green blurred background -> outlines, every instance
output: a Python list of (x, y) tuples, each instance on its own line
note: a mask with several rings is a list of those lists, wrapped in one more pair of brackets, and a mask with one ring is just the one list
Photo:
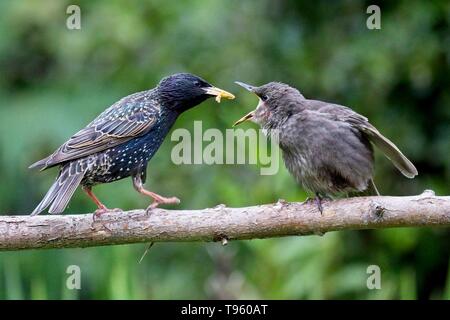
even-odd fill
[[(211, 100), (181, 116), (174, 127), (192, 129), (194, 120), (203, 120), (203, 127), (224, 130), (256, 104), (256, 99), (232, 83), (235, 79), (258, 85), (273, 80), (286, 82), (301, 89), (305, 96), (344, 104), (367, 116), (386, 136), (391, 138), (417, 166), (420, 175), (414, 180), (405, 179), (382, 155), (377, 154), (375, 179), (382, 194), (413, 195), (432, 188), (439, 195), (450, 194), (450, 150), (449, 31), (450, 9), (448, 0), (381, 2), (381, 30), (366, 29), (366, 8), (372, 2), (344, 1), (136, 1), (0, 1), (0, 214), (27, 214), (37, 205), (55, 178), (56, 169), (40, 173), (29, 171), (27, 165), (47, 155), (108, 106), (123, 96), (155, 86), (161, 77), (177, 72), (192, 72), (237, 95), (237, 100), (218, 105)], [(143, 244), (83, 249), (46, 250), (0, 253), (0, 299), (93, 299), (267, 298), (272, 299), (357, 298), (450, 299), (449, 229), (407, 228), (389, 230), (336, 232), (318, 236), (230, 242), (226, 247), (213, 243), (157, 243), (141, 263), (137, 262), (147, 246)], [(257, 165), (173, 165), (169, 157), (175, 143), (167, 139), (149, 165), (147, 186), (158, 193), (178, 196), (181, 200), (180, 209), (213, 207), (221, 202), (232, 207), (274, 202), (281, 197), (292, 202), (304, 200), (306, 196), (283, 167), (276, 176), (261, 176)], [(95, 188), (107, 206), (128, 209), (145, 207), (149, 202), (133, 190), (130, 179)], [(78, 190), (65, 213), (93, 212), (95, 206)], [(65, 285), (68, 265), (79, 265), (82, 272), (82, 290), (68, 290)], [(382, 290), (368, 290), (366, 268), (372, 264), (380, 265), (382, 275)], [(66, 8), (70, 3), (81, 6), (81, 30), (68, 30)]]

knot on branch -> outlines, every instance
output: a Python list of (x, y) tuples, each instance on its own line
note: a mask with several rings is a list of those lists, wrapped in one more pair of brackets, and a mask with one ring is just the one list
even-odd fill
[(435, 192), (433, 190), (427, 189), (425, 190), (424, 190), (420, 196), (425, 197), (435, 197)]
[(289, 201), (288, 203), (286, 200), (282, 199), (278, 199), (278, 200), (273, 207), (274, 209), (279, 210), (280, 210), (289, 205)]
[(225, 246), (228, 244), (228, 238), (227, 236), (222, 234), (217, 234), (219, 235), (214, 236), (213, 241), (216, 242), (221, 242), (222, 245)]
[(382, 219), (386, 210), (386, 208), (382, 205), (379, 203), (375, 201), (371, 201), (369, 206), (370, 210), (370, 215), (375, 217), (378, 220)]
[(222, 210), (226, 208), (226, 205), (224, 204), (219, 204), (215, 206), (212, 208), (215, 210)]

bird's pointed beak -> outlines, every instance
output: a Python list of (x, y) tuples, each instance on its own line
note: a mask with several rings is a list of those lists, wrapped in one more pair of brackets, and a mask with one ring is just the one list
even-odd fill
[(223, 98), (229, 99), (231, 100), (235, 98), (236, 97), (232, 94), (224, 90), (211, 86), (213, 87), (204, 88), (205, 93), (210, 95), (215, 96), (215, 98), (216, 102), (220, 103), (222, 97)]
[(233, 127), (238, 125), (241, 124), (241, 123), (251, 119), (255, 116), (254, 115), (255, 111), (252, 111), (237, 121), (233, 124)]
[(249, 91), (254, 93), (254, 91), (256, 88), (256, 87), (242, 82), (236, 81), (235, 82), (235, 83)]

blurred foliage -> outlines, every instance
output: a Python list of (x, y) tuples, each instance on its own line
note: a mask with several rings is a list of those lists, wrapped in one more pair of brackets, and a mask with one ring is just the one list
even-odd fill
[[(194, 120), (203, 120), (203, 127), (224, 130), (256, 104), (255, 99), (233, 84), (234, 79), (258, 85), (275, 79), (297, 86), (306, 96), (348, 105), (370, 118), (371, 122), (396, 143), (417, 166), (420, 174), (415, 180), (404, 179), (384, 157), (377, 154), (375, 179), (382, 194), (409, 195), (432, 189), (438, 194), (450, 194), (450, 152), (449, 30), (450, 8), (448, 0), (381, 2), (382, 30), (367, 30), (366, 25), (368, 1), (201, 1), (9, 1), (0, 1), (0, 128), (0, 213), (5, 214), (25, 214), (31, 212), (51, 184), (56, 174), (54, 169), (39, 174), (26, 169), (29, 164), (47, 155), (109, 105), (127, 94), (153, 87), (162, 77), (175, 72), (186, 71), (200, 75), (212, 83), (237, 94), (237, 100), (217, 105), (211, 100), (183, 115), (174, 126), (192, 129)], [(450, 299), (449, 253), (450, 236), (448, 230), (418, 228), (371, 231), (338, 232), (319, 236), (231, 242), (226, 248), (216, 244), (156, 244), (142, 263), (137, 263), (146, 245), (134, 245), (94, 248), (0, 253), (0, 299), (64, 299), (81, 298), (143, 299), (214, 298), (357, 298)], [(250, 165), (173, 165), (170, 160), (170, 151), (175, 143), (167, 139), (149, 165), (147, 186), (161, 194), (175, 195), (183, 199), (180, 208), (202, 208), (224, 203), (232, 207), (272, 202), (280, 198), (300, 201), (307, 196), (295, 183), (284, 168), (275, 176), (260, 176), (258, 167)], [(148, 200), (136, 194), (127, 179), (97, 188), (98, 194), (109, 206), (127, 209), (146, 206)], [(69, 291), (65, 286), (67, 265), (80, 265), (82, 272), (82, 290)], [(82, 30), (68, 30), (65, 25), (67, 5), (76, 3), (81, 7)], [(380, 265), (382, 273), (382, 290), (368, 290), (366, 268), (372, 264)], [(66, 212), (92, 212), (93, 204), (78, 191)]]

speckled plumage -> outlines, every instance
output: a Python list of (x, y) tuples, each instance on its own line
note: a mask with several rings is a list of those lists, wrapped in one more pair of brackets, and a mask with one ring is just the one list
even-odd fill
[(92, 186), (102, 183), (108, 183), (132, 176), (134, 186), (139, 192), (150, 196), (161, 203), (176, 203), (177, 198), (167, 199), (144, 189), (142, 185), (145, 181), (147, 164), (156, 152), (179, 115), (210, 97), (212, 89), (228, 98), (233, 98), (231, 94), (213, 87), (201, 78), (188, 74), (176, 74), (162, 80), (156, 88), (149, 90), (135, 93), (123, 98), (104, 111), (93, 121), (73, 136), (50, 156), (34, 164), (29, 168), (38, 168), (42, 170), (59, 165), (60, 171), (57, 180), (37, 207), (32, 214), (37, 214), (49, 207), (49, 213), (59, 213), (64, 210), (77, 187), (80, 183), (83, 188), (102, 210), (107, 209), (93, 194), (91, 190)]
[[(124, 98), (117, 103), (122, 108), (111, 107), (115, 112), (111, 112), (108, 108), (99, 118), (106, 119), (106, 122), (113, 123), (118, 119), (135, 118), (136, 124), (141, 121), (142, 129), (149, 132), (121, 143), (116, 146), (94, 154), (87, 157), (71, 163), (71, 165), (76, 165), (83, 169), (89, 167), (81, 183), (82, 185), (91, 186), (101, 183), (107, 183), (122, 179), (139, 172), (144, 175), (148, 161), (151, 159), (162, 143), (166, 135), (174, 123), (178, 116), (177, 112), (161, 107), (161, 103), (152, 96), (156, 96), (153, 89), (148, 91), (140, 92)], [(130, 111), (116, 112), (120, 109), (135, 109)]]

